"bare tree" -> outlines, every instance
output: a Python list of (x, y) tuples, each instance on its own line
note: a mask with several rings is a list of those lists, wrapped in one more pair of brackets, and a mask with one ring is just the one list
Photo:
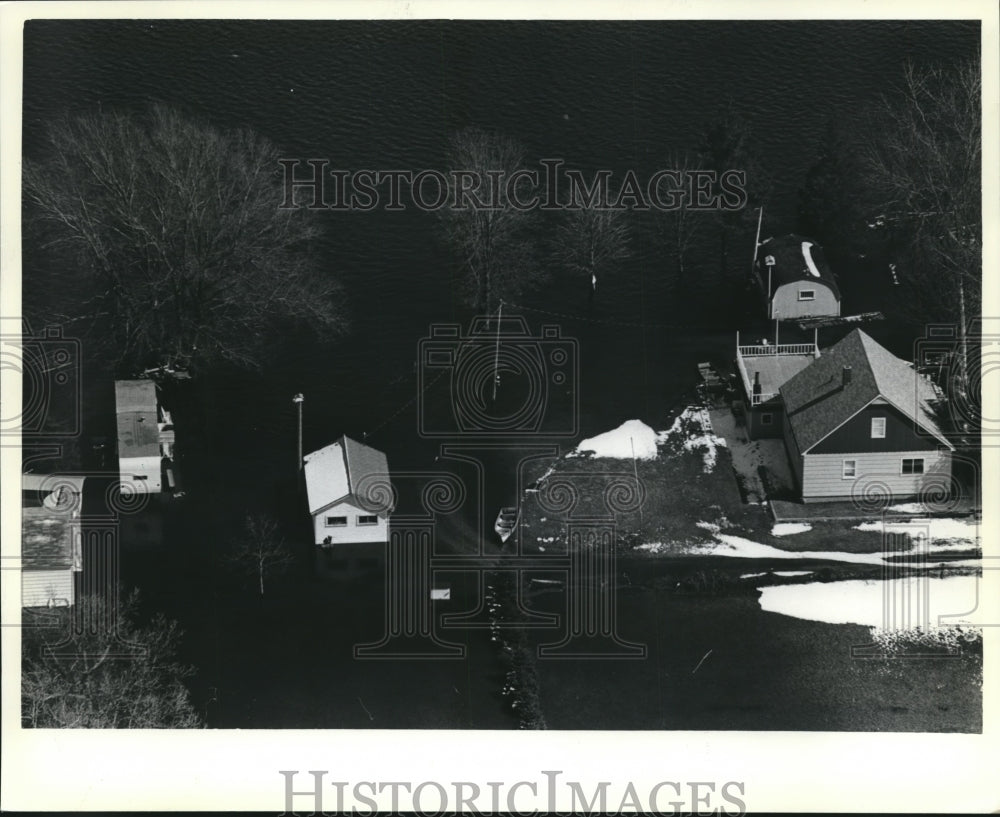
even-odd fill
[(108, 599), (97, 595), (82, 596), (74, 607), (56, 610), (53, 625), (26, 629), (22, 645), (22, 725), (27, 728), (187, 728), (201, 725), (183, 681), (194, 669), (178, 664), (174, 658), (181, 633), (176, 623), (157, 615), (148, 626), (136, 624), (138, 596), (134, 593), (110, 610)]
[(246, 516), (242, 536), (234, 542), (232, 552), (228, 555), (227, 560), (255, 579), (259, 588), (259, 594), (263, 597), (265, 590), (265, 578), (285, 571), (295, 562), (280, 532), (278, 524), (274, 519), (262, 514), (252, 513)]
[(705, 230), (705, 214), (691, 211), (689, 201), (682, 197), (683, 193), (690, 189), (689, 175), (691, 171), (698, 168), (698, 163), (690, 154), (678, 152), (670, 155), (663, 166), (675, 172), (674, 183), (663, 190), (664, 195), (674, 194), (677, 198), (675, 207), (658, 211), (657, 218), (659, 233), (669, 255), (673, 259), (675, 284), (681, 291), (686, 292), (690, 289), (687, 261), (692, 249), (697, 245)]
[(25, 160), (23, 175), (26, 214), (46, 247), (71, 250), (74, 262), (89, 276), (89, 298), (79, 305), (80, 317), (94, 318), (110, 329), (119, 363), (127, 366), (211, 364), (220, 360), (255, 368), (277, 323), (288, 320), (329, 334), (343, 328), (338, 285), (328, 272), (317, 270), (312, 249), (318, 230), (313, 211), (280, 208), (283, 192), (276, 148), (249, 129), (225, 131), (191, 120), (170, 109), (156, 106), (148, 114), (92, 113), (55, 122), (49, 127), (46, 151), (39, 161)]
[(596, 291), (598, 279), (630, 255), (629, 244), (631, 227), (623, 210), (602, 209), (579, 199), (561, 213), (561, 219), (553, 234), (553, 253), (557, 262), (573, 273), (586, 279), (590, 284), (592, 293)]
[(902, 83), (893, 96), (886, 96), (872, 118), (873, 125), (862, 147), (862, 158), (871, 195), (872, 222), (889, 230), (899, 264), (901, 280), (923, 320), (956, 320), (963, 340), (970, 316), (979, 314), (982, 276), (981, 151), (981, 70), (977, 60), (952, 68), (906, 66)]
[(466, 276), (468, 302), (478, 310), (489, 313), (500, 298), (515, 296), (527, 286), (538, 273), (528, 232), (533, 221), (532, 213), (511, 201), (529, 202), (535, 191), (531, 178), (514, 176), (517, 171), (524, 169), (523, 149), (517, 142), (503, 135), (472, 127), (453, 134), (449, 150), (450, 184), (448, 205), (439, 210), (446, 241), (460, 257)]

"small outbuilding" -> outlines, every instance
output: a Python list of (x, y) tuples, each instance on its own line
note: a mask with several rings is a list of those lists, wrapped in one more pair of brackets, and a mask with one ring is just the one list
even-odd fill
[(386, 454), (343, 435), (339, 440), (304, 457), (304, 471), (309, 512), (312, 516), (315, 545), (333, 552), (339, 545), (388, 543), (388, 522), (392, 507), (392, 493)]
[(120, 479), (125, 483), (134, 483), (147, 493), (159, 493), (163, 491), (164, 474), (166, 474), (168, 486), (173, 482), (172, 467), (174, 432), (172, 420), (169, 414), (159, 406), (155, 383), (147, 379), (115, 381), (115, 386), (118, 452)]
[(23, 474), (22, 479), (22, 563), (21, 582), (22, 608), (72, 606), (76, 600), (78, 577), (82, 570), (82, 534), (80, 516), (84, 477), (57, 475)]
[(758, 245), (754, 273), (764, 299), (768, 319), (788, 320), (806, 317), (836, 317), (841, 315), (841, 294), (834, 274), (821, 247), (816, 243), (804, 237), (792, 234), (781, 237), (768, 238)]

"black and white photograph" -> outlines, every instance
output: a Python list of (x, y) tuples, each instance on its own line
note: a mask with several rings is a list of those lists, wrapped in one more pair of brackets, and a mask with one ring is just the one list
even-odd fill
[[(2, 260), (4, 754), (21, 753), (17, 774), (4, 771), (4, 808), (80, 807), (163, 808), (163, 787), (138, 788), (135, 752), (148, 748), (184, 805), (308, 812), (729, 813), (779, 808), (778, 756), (810, 768), (803, 780), (860, 778), (844, 804), (905, 810), (996, 810), (997, 713), (990, 699), (998, 610), (996, 516), (1000, 307), (997, 301), (997, 8), (975, 1), (931, 5), (904, 19), (901, 5), (846, 3), (839, 16), (799, 3), (527, 9), (403, 6), (102, 3), (4, 12)], [(95, 801), (46, 791), (40, 766), (83, 757), (71, 780), (100, 765), (90, 746), (120, 747)], [(785, 781), (789, 809), (829, 810), (831, 794)], [(207, 800), (215, 761), (228, 791), (242, 778), (257, 800)]]

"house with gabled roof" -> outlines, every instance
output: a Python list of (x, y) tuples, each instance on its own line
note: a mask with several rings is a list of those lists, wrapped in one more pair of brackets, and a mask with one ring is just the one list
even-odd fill
[(75, 603), (78, 577), (82, 570), (82, 534), (80, 518), (84, 477), (59, 475), (23, 474), (22, 480), (21, 591), (23, 608), (71, 606)]
[(868, 496), (869, 488), (894, 499), (917, 496), (936, 487), (950, 491), (953, 446), (936, 420), (935, 406), (941, 399), (934, 386), (909, 364), (894, 355), (857, 328), (780, 386), (783, 432), (787, 452), (804, 502), (846, 500)]
[(304, 471), (309, 512), (312, 516), (315, 544), (328, 549), (347, 544), (388, 542), (388, 521), (392, 508), (391, 498), (392, 492), (386, 455), (382, 452), (342, 435), (339, 440), (304, 457)]
[(787, 236), (769, 238), (758, 244), (754, 270), (754, 274), (763, 296), (768, 320), (788, 320), (806, 317), (841, 316), (841, 294), (834, 274), (820, 245), (810, 239), (792, 234)]

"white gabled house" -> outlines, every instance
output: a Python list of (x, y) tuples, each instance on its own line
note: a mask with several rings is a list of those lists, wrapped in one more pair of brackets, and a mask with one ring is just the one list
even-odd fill
[(344, 436), (337, 441), (304, 457), (304, 468), (308, 507), (313, 520), (314, 544), (329, 551), (336, 551), (336, 546), (361, 543), (384, 544), (389, 540), (388, 522), (392, 507), (388, 504), (391, 493), (387, 460), (384, 453)]
[(937, 422), (936, 407), (941, 399), (930, 382), (862, 331), (857, 328), (780, 386), (782, 428), (788, 454), (804, 502), (860, 499), (873, 489), (894, 499), (951, 492), (953, 446)]

